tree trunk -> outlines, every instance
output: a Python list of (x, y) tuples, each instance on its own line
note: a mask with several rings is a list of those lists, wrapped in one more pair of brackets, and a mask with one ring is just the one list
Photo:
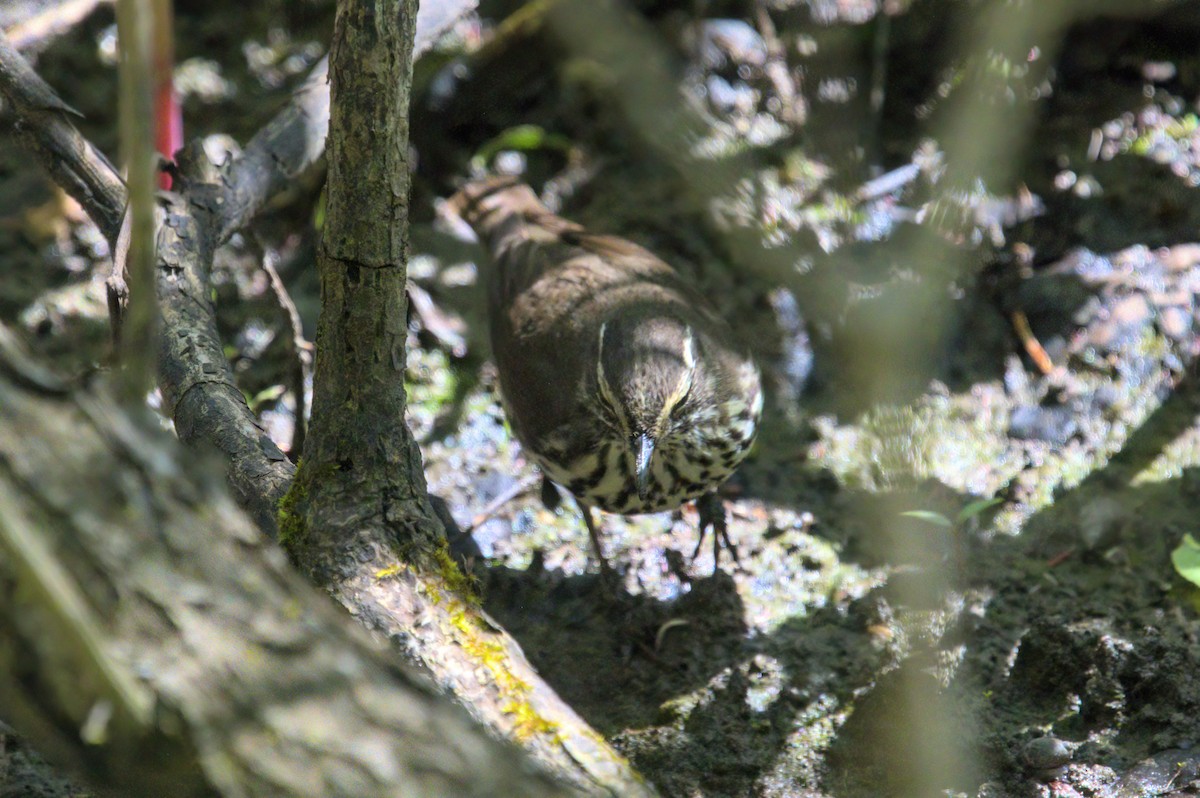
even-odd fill
[(511, 637), (483, 614), (466, 579), (448, 555), (444, 532), (429, 502), (419, 450), (405, 422), (406, 267), (408, 237), (409, 145), (408, 119), (416, 0), (402, 0), (398, 17), (385, 0), (343, 0), (339, 5), (330, 60), (331, 90), (328, 211), (317, 261), (323, 299), (317, 333), (313, 415), (305, 453), (281, 515), (280, 538), (298, 563), (369, 627), (398, 644), (440, 684), (447, 686), (482, 723), (520, 744), (551, 772), (591, 794), (654, 795), (625, 761), (540, 679)]

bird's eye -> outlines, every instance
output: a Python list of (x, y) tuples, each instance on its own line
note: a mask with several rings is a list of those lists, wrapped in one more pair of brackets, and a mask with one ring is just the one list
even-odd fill
[(600, 415), (606, 417), (612, 423), (622, 427), (628, 426), (628, 421), (623, 406), (613, 391), (605, 375), (602, 362), (598, 362), (597, 366), (596, 393), (599, 398)]
[(672, 406), (670, 410), (670, 417), (677, 420), (684, 415), (684, 411), (690, 395), (690, 385), (688, 391), (683, 394)]

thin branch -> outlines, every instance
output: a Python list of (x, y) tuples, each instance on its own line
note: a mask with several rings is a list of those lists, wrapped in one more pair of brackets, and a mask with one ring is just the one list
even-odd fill
[(164, 25), (161, 0), (117, 0), (120, 53), (118, 117), (122, 150), (127, 169), (128, 225), (123, 223), (110, 280), (118, 278), (108, 300), (110, 311), (117, 310), (120, 319), (114, 329), (114, 339), (119, 335), (122, 395), (130, 403), (143, 403), (152, 382), (154, 369), (153, 344), (158, 316), (155, 298), (155, 166), (157, 159), (153, 157), (155, 140), (154, 83), (155, 45), (166, 36), (155, 29)]
[(306, 412), (308, 405), (307, 387), (311, 376), (313, 356), (313, 344), (305, 339), (300, 315), (274, 263), (274, 255), (264, 252), (261, 256), (261, 264), (268, 277), (271, 288), (288, 327), (287, 347), (291, 362), (291, 389), (296, 404), (292, 438), (289, 450), (289, 459), (295, 463), (303, 449), (307, 423)]
[(235, 232), (245, 227), (271, 197), (293, 184), (297, 176), (315, 167), (324, 157), (329, 118), (328, 61), (322, 57), (285, 108), (255, 135), (222, 176), (220, 193), (214, 200), (217, 242), (223, 242)]
[(128, 267), (130, 240), (132, 233), (132, 214), (127, 212), (122, 221), (117, 238), (112, 250), (112, 261), (106, 282), (106, 294), (114, 352), (121, 352), (124, 322), (129, 300), (129, 282)]
[(808, 112), (805, 99), (798, 90), (793, 76), (789, 68), (786, 48), (779, 36), (766, 4), (761, 0), (755, 3), (755, 19), (758, 31), (766, 46), (767, 57), (763, 67), (764, 74), (771, 83), (780, 102), (779, 117), (795, 128), (799, 128), (805, 123)]
[[(270, 198), (292, 184), (297, 176), (318, 165), (324, 157), (329, 120), (328, 60), (324, 57), (318, 63), (285, 109), (254, 136), (223, 176), (224, 187), (219, 200), (219, 226), (216, 239), (222, 243), (234, 232), (244, 227)], [(461, 18), (476, 6), (478, 0), (441, 0), (422, 3), (417, 16), (413, 58), (418, 58)]]
[(29, 65), (4, 36), (0, 34), (0, 91), (11, 104), (17, 119), (16, 131), (22, 144), (32, 151), (51, 176), (66, 192), (80, 203), (111, 243), (115, 241), (123, 217), (126, 198), (125, 187), (116, 170), (104, 155), (82, 136), (69, 120), (69, 116), (79, 116), (78, 112), (66, 105)]

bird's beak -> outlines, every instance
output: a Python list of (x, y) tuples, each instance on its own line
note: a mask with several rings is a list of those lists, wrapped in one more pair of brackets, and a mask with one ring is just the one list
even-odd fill
[(631, 442), (635, 457), (635, 469), (636, 485), (639, 498), (644, 500), (646, 498), (650, 475), (650, 466), (655, 444), (654, 438), (649, 434), (644, 433), (633, 437)]

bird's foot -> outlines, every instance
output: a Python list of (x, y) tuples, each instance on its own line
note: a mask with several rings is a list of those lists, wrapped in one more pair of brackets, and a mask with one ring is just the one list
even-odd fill
[(740, 564), (736, 549), (728, 535), (726, 510), (723, 502), (715, 492), (708, 492), (695, 501), (699, 517), (699, 536), (696, 547), (692, 555), (693, 561), (698, 556), (709, 528), (713, 530), (714, 573), (720, 566), (720, 556), (722, 548), (728, 550), (735, 564)]

